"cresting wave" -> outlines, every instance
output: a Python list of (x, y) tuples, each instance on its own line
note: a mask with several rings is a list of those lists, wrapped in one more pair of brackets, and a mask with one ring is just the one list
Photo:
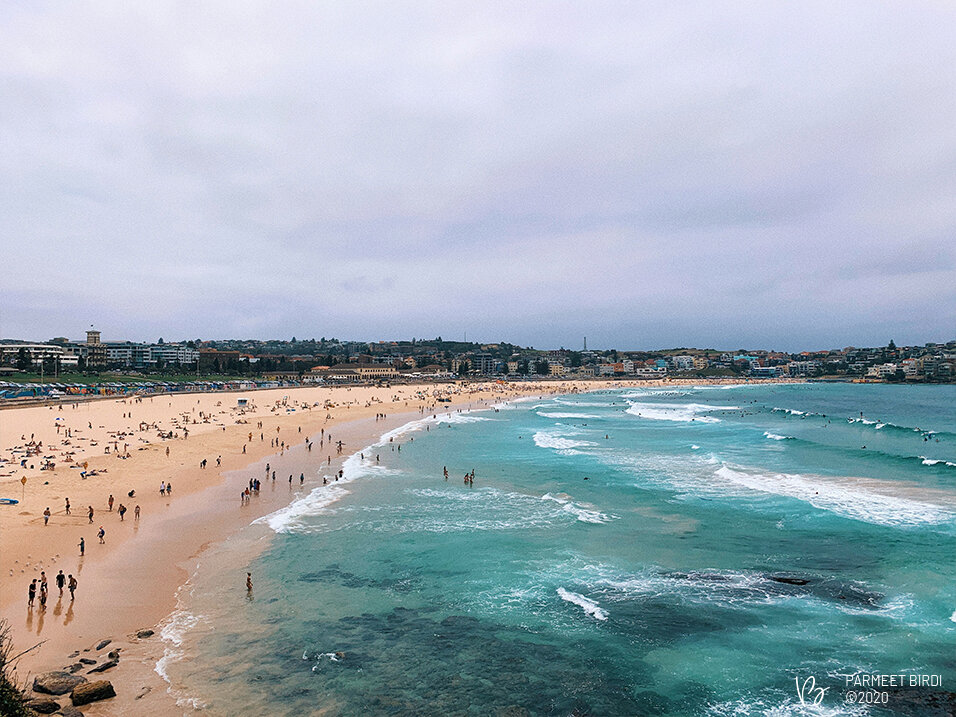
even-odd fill
[(596, 419), (601, 417), (598, 415), (594, 414), (555, 412), (539, 412), (536, 414), (544, 418), (563, 419)]
[(939, 505), (877, 492), (854, 483), (843, 482), (818, 476), (810, 477), (798, 474), (777, 473), (770, 475), (757, 472), (749, 472), (723, 464), (714, 474), (729, 484), (758, 492), (794, 498), (808, 503), (819, 509), (834, 513), (846, 518), (893, 527), (917, 527), (925, 525), (956, 525), (956, 513)]
[(785, 436), (765, 431), (763, 435), (769, 439), (778, 441), (785, 440), (795, 440), (793, 436)]
[(569, 438), (566, 433), (562, 435), (557, 431), (538, 431), (533, 436), (533, 441), (537, 447), (553, 449), (564, 455), (575, 455), (580, 453), (577, 449), (582, 447), (595, 446), (594, 442)]
[(625, 412), (640, 418), (681, 422), (715, 423), (720, 422), (719, 418), (703, 414), (720, 411), (727, 411), (740, 410), (738, 406), (711, 405), (707, 404), (689, 403), (658, 404), (629, 401), (630, 406)]
[(595, 509), (586, 508), (574, 503), (568, 496), (560, 495), (556, 496), (549, 493), (542, 496), (542, 500), (552, 501), (561, 505), (563, 510), (576, 516), (577, 520), (581, 522), (596, 524), (602, 524), (610, 521), (613, 518)]
[(604, 621), (608, 620), (608, 614), (594, 601), (577, 593), (566, 590), (565, 588), (559, 587), (556, 592), (563, 600), (581, 607), (584, 612), (597, 620)]
[(414, 420), (382, 434), (378, 441), (351, 455), (344, 460), (342, 465), (343, 477), (333, 483), (319, 486), (287, 506), (254, 521), (253, 524), (265, 524), (276, 533), (288, 533), (303, 528), (305, 518), (320, 514), (333, 504), (351, 493), (342, 486), (361, 477), (393, 475), (396, 471), (376, 463), (372, 457), (375, 450), (386, 446), (395, 439), (413, 432), (420, 431), (428, 425), (453, 424), (467, 424), (495, 420), (486, 417), (465, 413), (447, 413)]

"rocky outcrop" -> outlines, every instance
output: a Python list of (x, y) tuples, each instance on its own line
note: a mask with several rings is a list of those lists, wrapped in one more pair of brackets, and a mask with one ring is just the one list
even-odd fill
[(118, 659), (112, 659), (94, 667), (87, 671), (87, 674), (100, 673), (105, 671), (111, 669), (117, 665), (119, 661)]
[(139, 630), (135, 635), (138, 639), (145, 639), (150, 637), (155, 634), (153, 630), (149, 629)]
[(53, 671), (39, 675), (34, 679), (33, 690), (39, 693), (54, 695), (62, 695), (70, 692), (78, 685), (87, 681), (86, 678), (63, 671)]
[(64, 706), (56, 713), (55, 713), (54, 717), (83, 717), (83, 713), (81, 711), (70, 706)]
[(28, 700), (23, 704), (29, 709), (38, 714), (52, 714), (56, 712), (60, 709), (60, 705), (54, 700), (48, 697), (39, 697), (37, 698)]
[(116, 694), (112, 685), (108, 680), (100, 680), (99, 681), (87, 682), (76, 686), (71, 693), (71, 700), (74, 706), (84, 705), (92, 702), (110, 698)]
[(809, 584), (810, 580), (802, 578), (797, 578), (786, 576), (778, 576), (772, 575), (768, 578), (775, 582), (798, 586), (803, 586)]
[(96, 645), (95, 650), (98, 651), (103, 649), (111, 643), (111, 639), (105, 639), (100, 642)]
[(79, 662), (80, 662), (86, 665), (95, 665), (97, 662), (97, 660), (90, 658), (79, 658)]

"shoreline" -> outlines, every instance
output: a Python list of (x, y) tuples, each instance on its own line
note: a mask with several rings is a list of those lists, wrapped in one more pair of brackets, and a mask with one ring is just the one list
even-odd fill
[[(158, 635), (140, 641), (130, 635), (141, 629), (154, 629), (176, 609), (176, 595), (202, 551), (245, 529), (254, 520), (292, 503), (301, 493), (279, 492), (242, 510), (234, 497), (239, 479), (265, 461), (292, 465), (307, 448), (281, 450), (261, 441), (248, 441), (248, 428), (262, 422), (264, 431), (294, 432), (291, 442), (335, 426), (336, 435), (367, 446), (384, 432), (431, 413), (483, 407), (525, 396), (598, 390), (609, 386), (555, 382), (544, 385), (428, 385), (423, 387), (274, 389), (267, 399), (282, 401), (282, 397), (335, 399), (332, 409), (301, 410), (302, 403), (290, 402), (279, 412), (256, 394), (257, 412), (225, 411), (221, 393), (100, 401), (54, 408), (37, 407), (4, 413), (2, 444), (5, 451), (15, 445), (28, 428), (49, 427), (58, 413), (67, 425), (96, 424), (100, 439), (87, 442), (102, 445), (102, 434), (131, 427), (150, 404), (170, 417), (197, 400), (201, 413), (222, 418), (197, 425), (187, 438), (146, 442), (124, 460), (89, 450), (74, 457), (88, 462), (90, 470), (107, 471), (83, 481), (77, 469), (59, 465), (52, 471), (29, 475), (27, 500), (16, 506), (3, 506), (0, 565), (7, 586), (0, 596), (0, 614), (9, 621), (17, 651), (42, 643), (18, 661), (16, 676), (30, 688), (33, 675), (69, 664), (68, 654), (109, 638), (124, 651), (118, 666), (96, 677), (117, 681), (118, 697), (88, 707), (86, 715), (109, 715), (147, 708), (151, 714), (182, 714), (153, 668), (163, 649)], [(51, 582), (51, 609), (27, 611), (23, 603), (28, 581), (45, 569)], [(74, 605), (58, 598), (52, 579), (59, 569), (78, 576), (80, 584)], [(111, 490), (119, 503), (140, 504), (144, 513), (138, 523), (129, 515), (123, 523), (103, 504)], [(69, 517), (59, 508), (45, 527), (40, 513), (47, 504), (55, 510), (68, 492), (73, 507)], [(321, 453), (326, 467), (340, 464), (351, 452), (336, 455), (327, 448)], [(450, 390), (453, 403), (437, 403), (432, 396), (413, 391)], [(159, 497), (155, 484), (166, 479), (175, 484), (174, 497)], [(200, 460), (223, 456), (219, 470), (197, 468)], [(93, 531), (101, 524), (108, 526), (105, 546), (95, 542)], [(0, 486), (5, 496), (17, 485), (15, 476), (4, 476)], [(86, 556), (80, 559), (75, 544), (80, 534), (86, 538)], [(94, 525), (88, 524), (85, 505), (95, 505)], [(373, 420), (377, 411), (390, 414), (384, 422)], [(131, 485), (137, 494), (129, 501), (124, 493)], [(304, 486), (306, 492), (315, 487), (315, 478)]]

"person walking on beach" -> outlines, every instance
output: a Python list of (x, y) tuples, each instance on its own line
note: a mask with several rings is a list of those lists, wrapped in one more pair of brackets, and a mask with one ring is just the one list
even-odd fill
[(126, 506), (121, 503), (119, 506), (118, 511), (121, 521), (124, 521), (124, 517), (127, 510)]
[(99, 539), (99, 544), (104, 544), (105, 542), (105, 530), (103, 526), (100, 526), (97, 535)]
[(112, 494), (110, 494), (108, 499), (108, 503), (109, 511), (112, 512), (114, 503), (114, 498)]
[(47, 525), (51, 515), (50, 507), (46, 507), (46, 508), (43, 512), (44, 523), (45, 527)]
[(28, 589), (28, 607), (33, 608), (37, 590), (37, 581), (34, 577)]
[(251, 576), (251, 573), (247, 572), (246, 581), (246, 588), (248, 593), (251, 593), (253, 588), (253, 584)]
[(61, 569), (55, 578), (55, 582), (61, 596), (62, 596), (65, 582), (66, 578)]
[(80, 556), (83, 557), (85, 553), (85, 539), (81, 537), (80, 541), (78, 545), (78, 546), (80, 550)]
[(71, 515), (71, 508), (69, 498), (67, 498), (69, 497), (65, 498), (65, 514), (67, 515)]
[(40, 583), (40, 589), (39, 598), (40, 608), (44, 610), (46, 605), (48, 594), (47, 584), (45, 580)]
[(89, 505), (88, 510), (88, 521), (91, 525), (93, 523), (94, 511), (93, 507)]
[(161, 496), (165, 496), (166, 492), (166, 485), (164, 480), (162, 483), (161, 481), (160, 491), (159, 491)]
[(68, 589), (70, 592), (70, 600), (73, 601), (74, 599), (74, 593), (77, 587), (77, 580), (71, 573), (68, 577)]
[(141, 510), (139, 505), (137, 504), (134, 509), (134, 520), (137, 521), (140, 519), (140, 514)]

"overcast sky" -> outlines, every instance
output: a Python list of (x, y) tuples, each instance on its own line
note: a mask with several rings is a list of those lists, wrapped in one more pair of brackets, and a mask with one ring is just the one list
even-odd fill
[(944, 2), (747, 3), (459, 2), (9, 2), (0, 7), (0, 336), (28, 339), (77, 338), (93, 323), (106, 340), (327, 337), (367, 340), (438, 336), (555, 347), (642, 348), (677, 346), (802, 349), (951, 340), (956, 331), (956, 5)]

